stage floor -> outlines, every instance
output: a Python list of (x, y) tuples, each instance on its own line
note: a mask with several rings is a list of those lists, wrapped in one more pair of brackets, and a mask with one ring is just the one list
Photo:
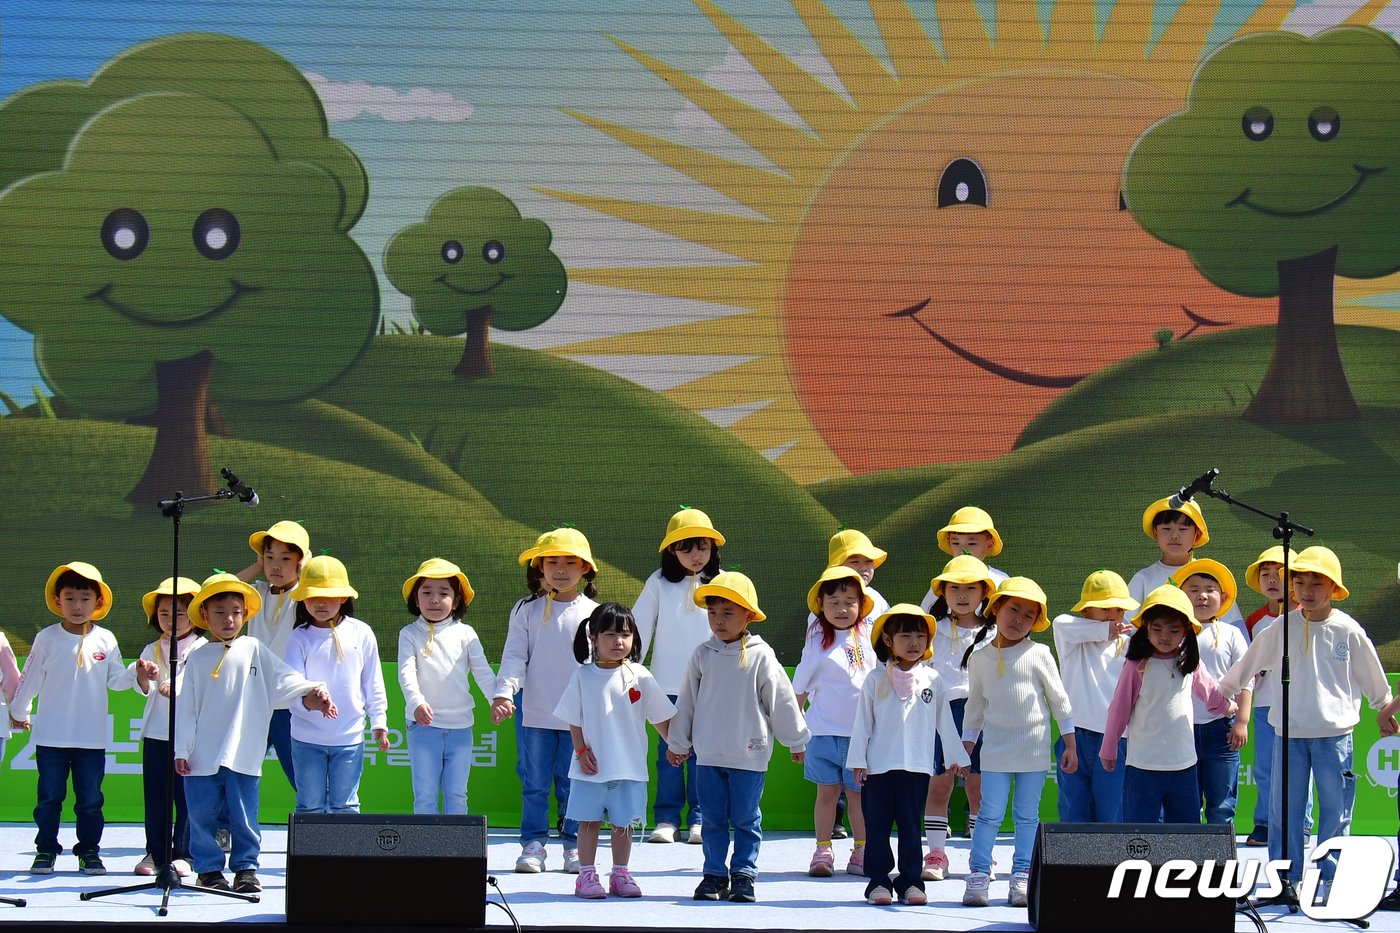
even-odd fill
[[(512, 871), (519, 847), (512, 832), (497, 830), (490, 833), (488, 864), (522, 927), (540, 929), (635, 927), (672, 930), (746, 929), (755, 930), (790, 929), (845, 931), (867, 929), (939, 931), (1030, 930), (1025, 909), (1007, 908), (1005, 874), (992, 884), (993, 907), (978, 909), (960, 906), (970, 842), (956, 839), (949, 848), (955, 879), (929, 884), (929, 906), (872, 908), (861, 901), (865, 879), (842, 874), (830, 879), (809, 879), (805, 871), (813, 847), (810, 836), (776, 832), (765, 838), (760, 857), (756, 904), (694, 902), (690, 896), (700, 877), (700, 848), (682, 844), (636, 846), (631, 865), (645, 896), (639, 901), (585, 901), (572, 897), (574, 877), (556, 870), (562, 861), (557, 840), (549, 843), (547, 873), (523, 876)], [(259, 905), (195, 893), (173, 893), (169, 918), (156, 918), (160, 892), (142, 892), (83, 902), (78, 894), (143, 881), (129, 873), (142, 854), (143, 829), (133, 825), (108, 825), (102, 853), (110, 874), (98, 878), (79, 875), (72, 855), (60, 856), (56, 874), (32, 877), (25, 872), (32, 857), (32, 826), (0, 823), (0, 894), (28, 899), (27, 908), (0, 907), (0, 923), (198, 923), (223, 922), (284, 923), (286, 827), (264, 828), (261, 877), (266, 889)], [(1300, 915), (1271, 908), (1261, 912), (1269, 929), (1296, 931), (1324, 928)], [(1379, 912), (1369, 918), (1376, 933), (1400, 933), (1400, 913)], [(994, 856), (1003, 867), (1011, 864), (1010, 838), (1003, 836)], [(500, 908), (488, 907), (487, 920), (492, 927), (510, 925)], [(381, 902), (401, 892), (377, 890), (354, 892)], [(837, 841), (838, 866), (844, 864), (851, 842)], [(1240, 915), (1235, 929), (1253, 932), (1253, 922)], [(1262, 850), (1240, 848), (1241, 857), (1262, 857)], [(598, 860), (604, 872), (610, 863), (605, 845)], [(71, 827), (65, 827), (61, 841), (71, 844)]]

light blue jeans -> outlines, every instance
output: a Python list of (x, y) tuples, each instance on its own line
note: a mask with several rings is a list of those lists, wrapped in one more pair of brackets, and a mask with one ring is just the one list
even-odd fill
[[(518, 734), (519, 746), (518, 750), (519, 768), (523, 785), (520, 842), (523, 847), (532, 842), (546, 843), (549, 835), (549, 792), (552, 784), (559, 814), (566, 814), (570, 789), (569, 769), (574, 754), (569, 731), (522, 726)], [(578, 822), (564, 818), (561, 834), (561, 841), (565, 850), (577, 849)]]
[[(1296, 883), (1300, 881), (1304, 867), (1303, 848), (1307, 804), (1311, 780), (1317, 783), (1317, 840), (1322, 841), (1349, 833), (1355, 797), (1356, 779), (1353, 769), (1353, 741), (1351, 732), (1336, 736), (1313, 738), (1290, 738), (1287, 751), (1288, 799), (1283, 801), (1281, 776), (1285, 758), (1284, 744), (1281, 740), (1274, 743), (1269, 842), (1269, 859), (1288, 858), (1291, 862), (1288, 878)], [(1318, 864), (1322, 879), (1330, 881), (1335, 873), (1336, 857), (1334, 852)], [(1288, 813), (1288, 837), (1285, 844), (1281, 830), (1282, 817), (1285, 805)]]
[[(1268, 827), (1273, 769), (1273, 751), (1276, 740), (1276, 732), (1268, 720), (1269, 706), (1254, 709), (1252, 721), (1255, 725), (1253, 774), (1257, 792), (1254, 814), (1254, 822), (1256, 826)], [(1306, 809), (1305, 832), (1311, 834), (1313, 823), (1313, 802), (1312, 787), (1309, 783), (1309, 795)], [(1399, 870), (1396, 878), (1400, 878)]]
[(194, 871), (199, 874), (223, 871), (226, 856), (215, 839), (215, 832), (219, 827), (221, 808), (226, 808), (232, 844), (227, 863), (233, 871), (258, 868), (260, 848), (259, 805), (259, 776), (241, 774), (222, 766), (214, 775), (185, 777), (184, 781), (186, 798), (190, 814), (190, 848)]
[[(757, 875), (756, 863), (762, 838), (760, 803), (765, 784), (766, 772), (698, 765), (695, 770), (700, 805), (706, 816), (702, 841), (704, 876), (746, 875), (752, 879)], [(734, 851), (730, 864), (725, 866), (729, 851), (731, 826), (734, 832)]]
[(409, 753), (415, 814), (438, 814), (440, 796), (442, 812), (448, 814), (466, 814), (468, 782), (472, 762), (473, 732), (471, 728), (448, 729), (409, 722), (407, 726), (407, 745)]
[[(993, 848), (1010, 800), (1013, 818), (1015, 846), (1012, 867), (1012, 873), (1029, 872), (1035, 838), (1039, 824), (1039, 808), (1047, 775), (1046, 771), (1017, 772), (1013, 773), (988, 771), (982, 770), (982, 801), (972, 840), (970, 867), (973, 872), (990, 873)], [(1014, 798), (1011, 792), (1014, 778)]]
[(362, 774), (364, 753), (363, 743), (344, 746), (326, 746), (299, 741), (294, 738), (292, 742), (292, 756), (297, 776), (295, 812), (359, 813), (358, 786)]

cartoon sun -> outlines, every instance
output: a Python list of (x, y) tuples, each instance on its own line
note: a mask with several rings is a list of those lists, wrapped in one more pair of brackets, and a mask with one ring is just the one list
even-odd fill
[[(792, 2), (846, 92), (839, 93), (708, 0), (694, 2), (806, 125), (793, 126), (639, 50), (613, 41), (767, 160), (764, 168), (580, 114), (576, 118), (749, 209), (726, 214), (555, 190), (551, 196), (734, 256), (733, 265), (572, 269), (575, 280), (651, 294), (708, 300), (746, 309), (745, 314), (556, 348), (562, 354), (638, 353), (735, 356), (739, 364), (671, 390), (669, 396), (714, 418), (802, 482), (880, 469), (990, 457), (1006, 452), (1038, 411), (1085, 375), (1153, 346), (1153, 333), (1165, 328), (1180, 336), (1215, 328), (1274, 323), (1275, 303), (1230, 295), (1201, 278), (1183, 252), (1151, 238), (1127, 214), (1120, 190), (1124, 157), (1147, 126), (1180, 108), (1220, 6), (1211, 0), (1185, 0), (1164, 26), (1153, 23), (1152, 2), (1119, 2), (1100, 25), (1097, 0), (1059, 0), (1043, 24), (1035, 0), (1001, 0), (990, 23), (970, 0), (941, 0), (932, 5), (940, 39), (936, 44), (902, 0), (870, 0), (889, 64), (871, 52), (821, 0)], [(1266, 0), (1237, 30), (1240, 35), (1282, 26), (1294, 0)], [(1370, 0), (1347, 21), (1369, 23), (1386, 4)]]

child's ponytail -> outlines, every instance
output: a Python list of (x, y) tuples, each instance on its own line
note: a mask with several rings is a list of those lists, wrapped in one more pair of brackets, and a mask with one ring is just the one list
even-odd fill
[(988, 617), (983, 619), (982, 625), (973, 639), (972, 643), (964, 653), (960, 664), (960, 668), (965, 670), (967, 668), (971, 655), (981, 642), (985, 640), (994, 630), (994, 619)]
[(594, 599), (598, 596), (599, 591), (595, 583), (597, 572), (596, 568), (591, 567), (586, 573), (584, 573), (582, 579), (586, 582), (580, 587), (580, 591), (586, 598)]
[(590, 662), (592, 655), (592, 643), (589, 631), (589, 626), (592, 619), (592, 615), (581, 622), (577, 628), (573, 643), (573, 651), (576, 661), (580, 664), (585, 664)]

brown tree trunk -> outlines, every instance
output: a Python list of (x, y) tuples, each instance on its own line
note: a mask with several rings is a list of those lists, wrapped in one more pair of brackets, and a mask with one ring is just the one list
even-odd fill
[(206, 350), (190, 357), (156, 364), (157, 406), (153, 421), (156, 428), (155, 443), (144, 475), (125, 499), (140, 509), (154, 506), (159, 500), (171, 497), (177, 490), (188, 496), (211, 494), (214, 489), (207, 432), (208, 392), (212, 375), (213, 353)]
[(1280, 284), (1279, 315), (1273, 359), (1259, 389), (1244, 415), (1247, 420), (1264, 423), (1310, 423), (1352, 420), (1361, 414), (1352, 394), (1339, 354), (1334, 317), (1334, 283), (1337, 252), (1335, 248), (1310, 256), (1278, 263)]
[(463, 355), (454, 371), (455, 375), (465, 380), (475, 380), (493, 375), (495, 371), (491, 356), (489, 329), (494, 308), (488, 305), (483, 310), (468, 312), (468, 323), (467, 340)]

